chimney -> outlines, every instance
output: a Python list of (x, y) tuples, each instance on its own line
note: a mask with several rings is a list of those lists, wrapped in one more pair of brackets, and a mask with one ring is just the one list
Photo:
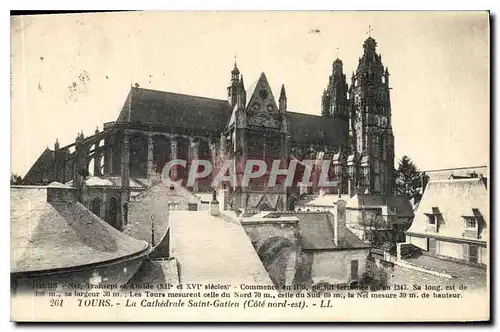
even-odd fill
[(346, 201), (345, 201), (341, 199), (336, 202), (336, 213), (334, 217), (334, 242), (336, 246), (339, 246), (340, 241), (345, 237), (346, 223)]
[(77, 194), (78, 192), (76, 188), (65, 185), (58, 182), (53, 182), (47, 186), (47, 202), (52, 203), (77, 203)]
[(214, 216), (218, 216), (220, 214), (219, 205), (217, 198), (216, 190), (213, 190), (213, 193), (212, 200), (210, 203), (210, 215)]

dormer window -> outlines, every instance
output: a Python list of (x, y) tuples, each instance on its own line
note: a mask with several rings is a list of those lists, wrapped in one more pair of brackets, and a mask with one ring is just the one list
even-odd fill
[(473, 215), (462, 215), (464, 222), (464, 231), (463, 236), (467, 237), (476, 238), (480, 238), (480, 235), (485, 226), (484, 218), (478, 209), (472, 209)]
[(426, 215), (427, 219), (427, 225), (426, 230), (431, 231), (438, 232), (439, 228), (442, 223), (442, 216), (440, 212), (438, 207), (433, 207), (432, 209), (432, 213), (423, 213)]
[(464, 216), (466, 229), (477, 229), (477, 221), (475, 217), (471, 217), (467, 216), (465, 218)]

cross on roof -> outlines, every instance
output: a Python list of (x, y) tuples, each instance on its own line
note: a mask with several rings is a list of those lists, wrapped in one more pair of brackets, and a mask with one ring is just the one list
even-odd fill
[(370, 24), (369, 27), (367, 34), (370, 36), (368, 37), (371, 37), (371, 33), (373, 30), (373, 29)]
[(339, 47), (337, 47), (336, 50), (336, 56), (338, 59), (339, 55)]

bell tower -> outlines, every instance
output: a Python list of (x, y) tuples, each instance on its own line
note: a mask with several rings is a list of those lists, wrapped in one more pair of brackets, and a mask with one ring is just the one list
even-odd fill
[(391, 111), (389, 77), (388, 69), (382, 65), (382, 56), (376, 52), (377, 42), (370, 35), (363, 44), (363, 55), (359, 60), (357, 70), (353, 75), (349, 95), (351, 109), (350, 116), (350, 148), (360, 156), (358, 192), (364, 193), (393, 194), (392, 182), (394, 169), (394, 138), (391, 123)]
[(343, 63), (338, 57), (332, 64), (332, 73), (329, 77), (328, 87), (324, 90), (322, 98), (322, 116), (329, 116), (346, 120), (348, 119), (348, 101), (347, 99), (348, 87), (345, 74), (343, 72)]
[(227, 88), (228, 94), (228, 103), (232, 106), (230, 107), (234, 107), (238, 101), (238, 97), (240, 90), (240, 73), (235, 60), (233, 69), (231, 72), (231, 80), (230, 84)]

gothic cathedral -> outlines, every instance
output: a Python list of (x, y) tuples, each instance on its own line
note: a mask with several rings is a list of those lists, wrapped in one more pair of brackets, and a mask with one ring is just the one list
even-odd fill
[[(370, 36), (363, 44), (363, 54), (348, 86), (341, 59), (334, 60), (332, 72), (322, 98), (322, 110), (316, 115), (288, 110), (286, 90), (283, 84), (277, 100), (270, 87), (266, 74), (262, 72), (249, 89), (245, 89), (243, 77), (235, 62), (231, 75), (226, 99), (216, 99), (141, 88), (137, 85), (132, 87), (116, 120), (104, 124), (102, 131), (96, 130), (93, 136), (85, 137), (80, 132), (75, 142), (62, 147), (57, 143), (54, 151), (46, 149), (22, 181), (26, 184), (45, 184), (55, 181), (70, 184), (80, 189), (82, 201), (88, 205), (92, 198), (87, 194), (92, 190), (106, 190), (106, 200), (113, 196), (125, 216), (125, 207), (132, 192), (145, 190), (156, 182), (166, 162), (179, 159), (186, 160), (189, 167), (193, 160), (205, 158), (212, 162), (216, 170), (229, 160), (234, 160), (236, 181), (226, 186), (229, 208), (251, 210), (285, 210), (291, 208), (290, 203), (304, 193), (317, 194), (323, 190), (327, 193), (354, 195), (360, 193), (385, 195), (392, 194), (394, 158), (394, 137), (392, 133), (389, 74), (376, 51), (377, 42)], [(273, 163), (279, 163), (280, 169), (285, 169), (292, 159), (299, 162), (307, 160), (329, 161), (331, 175), (337, 179), (336, 187), (320, 188), (314, 185), (307, 187), (288, 187), (279, 182), (272, 186), (268, 186), (269, 170)], [(241, 183), (241, 177), (250, 159), (265, 161), (268, 169), (250, 184)], [(187, 189), (194, 193), (214, 190), (209, 178), (190, 187), (185, 184), (185, 169), (174, 172), (182, 179)]]

